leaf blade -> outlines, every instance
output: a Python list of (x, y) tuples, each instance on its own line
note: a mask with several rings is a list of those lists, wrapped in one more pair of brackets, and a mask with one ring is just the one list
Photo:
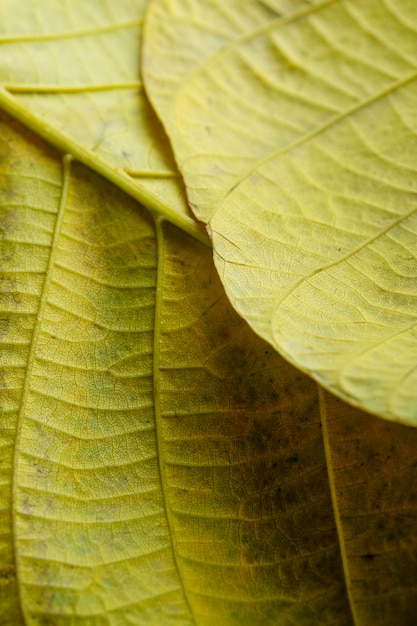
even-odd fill
[[(20, 19), (14, 21), (11, 8), (4, 25), (0, 82), (2, 86), (0, 94), (2, 108), (40, 134), (62, 151), (72, 154), (89, 166), (110, 178), (134, 195), (151, 210), (165, 214), (188, 231), (207, 243), (204, 230), (198, 227), (192, 218), (185, 197), (183, 187), (168, 144), (157, 119), (147, 101), (141, 85), (140, 62), (141, 24), (146, 3), (140, 0), (133, 3), (120, 3), (115, 7), (95, 1), (86, 9), (82, 3), (72, 5), (69, 11), (59, 8), (49, 13), (47, 6), (38, 11), (35, 2)], [(38, 24), (38, 31), (33, 31), (33, 23)], [(88, 60), (95, 63), (94, 72)], [(32, 10), (37, 16), (34, 23)]]
[[(274, 264), (263, 268), (255, 262), (256, 272), (267, 277), (270, 270), (280, 277), (272, 299), (265, 303), (263, 332), (284, 354), (328, 388), (348, 401), (379, 415), (413, 424), (415, 420), (412, 398), (414, 342), (412, 338), (414, 325), (412, 277), (413, 273), (412, 237), (415, 230), (415, 184), (412, 172), (413, 149), (405, 129), (412, 124), (409, 107), (415, 98), (415, 86), (414, 81), (360, 111), (261, 167), (241, 189), (230, 195), (213, 221), (213, 229), (226, 237), (224, 246), (219, 238), (219, 263), (225, 271), (221, 257), (232, 239), (234, 226), (224, 228), (218, 224), (230, 211), (253, 232), (254, 214), (251, 208), (243, 219), (240, 208), (245, 198), (257, 196), (258, 208), (278, 186), (282, 195), (274, 213), (253, 236), (260, 238), (259, 232), (280, 228), (279, 247), (270, 238)], [(398, 130), (395, 143), (389, 140), (376, 129), (368, 130), (373, 119), (382, 119), (391, 127), (403, 110), (407, 122), (395, 125)], [(234, 265), (234, 282), (244, 280), (245, 266)], [(345, 214), (349, 206), (355, 208), (355, 213)], [(407, 155), (393, 159), (392, 152)], [(336, 147), (346, 145), (345, 155)], [(294, 241), (298, 242), (298, 250), (293, 250)], [(405, 143), (397, 143), (402, 134)], [(235, 237), (235, 246), (242, 246)], [(326, 305), (329, 310), (324, 321)]]
[(408, 503), (413, 498), (407, 486), (414, 469), (416, 429), (408, 427), (374, 417), (350, 406), (325, 391), (322, 399), (328, 437), (329, 462), (332, 466), (334, 478), (336, 506), (339, 510), (340, 526), (346, 549), (346, 562), (349, 572), (353, 612), (357, 624), (371, 624), (376, 620), (384, 626), (395, 620), (402, 624), (408, 624), (415, 610), (413, 549), (411, 545), (414, 541), (415, 531)]
[[(37, 324), (31, 371), (27, 373), (26, 399), (20, 386), (20, 421), (15, 464), (4, 471), (15, 487), (6, 504), (14, 516), (14, 539), (21, 605), (28, 623), (79, 624), (133, 621), (138, 624), (211, 624), (214, 618), (231, 625), (238, 620), (259, 626), (278, 619), (306, 619), (304, 612), (327, 613), (329, 621), (345, 609), (344, 579), (339, 574), (339, 560), (324, 462), (315, 385), (299, 375), (263, 343), (231, 309), (215, 273), (209, 249), (169, 224), (162, 224), (158, 241), (153, 221), (135, 201), (75, 161), (67, 171), (68, 193), (62, 193), (61, 158), (36, 139), (32, 158), (6, 160), (17, 189), (26, 192), (22, 220), (10, 204), (10, 193), (3, 187), (2, 202), (15, 221), (13, 243), (25, 231), (28, 210), (37, 254), (3, 257), (3, 267), (23, 265), (23, 287), (39, 254), (43, 261), (37, 282), (38, 298), (30, 300), (33, 319)], [(56, 237), (54, 261), (48, 262), (61, 197), (62, 227)], [(293, 590), (294, 568), (313, 569)], [(32, 136), (16, 125), (17, 140), (25, 146)], [(305, 495), (319, 483), (321, 488), (306, 501), (297, 494), (296, 484)], [(38, 152), (44, 155), (38, 175), (30, 176)], [(303, 531), (306, 523), (318, 529), (319, 539)], [(286, 393), (290, 388), (300, 397), (295, 408)], [(46, 180), (50, 193), (39, 193), (39, 179)], [(27, 348), (20, 360), (23, 372), (28, 362)], [(296, 547), (289, 531), (300, 528)], [(289, 474), (289, 485), (281, 485), (281, 472)], [(160, 298), (156, 313), (160, 330), (155, 325), (156, 290)], [(316, 567), (323, 573), (318, 581)]]
[[(265, 103), (254, 113), (259, 119), (260, 130), (250, 135), (252, 154), (240, 144), (240, 134), (250, 133), (254, 120), (250, 97), (242, 98), (245, 88), (244, 80), (233, 86), (234, 72), (227, 69), (223, 82), (224, 93), (229, 97), (217, 103), (218, 78), (227, 60), (240, 46), (273, 28), (279, 28), (317, 10), (322, 5), (332, 4), (333, 0), (311, 2), (247, 3), (245, 11), (241, 11), (239, 3), (215, 3), (209, 7), (197, 0), (188, 9), (196, 22), (189, 21), (181, 3), (150, 2), (145, 21), (145, 38), (143, 71), (146, 88), (172, 142), (176, 158), (186, 182), (188, 196), (194, 211), (199, 218), (206, 222), (214, 213), (222, 196), (252, 161), (272, 149), (269, 141), (263, 142), (262, 119), (267, 118), (272, 106), (270, 95), (265, 93)], [(199, 117), (203, 115), (208, 103), (212, 112), (216, 109), (216, 124), (200, 123)], [(242, 116), (242, 107), (232, 106), (236, 99), (248, 109)], [(261, 91), (257, 82), (255, 101), (260, 101)], [(286, 137), (285, 122), (278, 131)], [(224, 109), (229, 119), (224, 123)], [(174, 59), (171, 44), (174, 40)], [(232, 119), (233, 129), (228, 128)], [(213, 36), (213, 28), (218, 37)]]
[(416, 67), (411, 52), (415, 38), (416, 13), (408, 4), (343, 0), (314, 4), (282, 21), (271, 21), (224, 46), (198, 65), (183, 88), (176, 91), (175, 119), (168, 128), (196, 215), (208, 221), (215, 251), (216, 265), (232, 302), (254, 329), (294, 364), (348, 402), (383, 417), (415, 425), (415, 305), (412, 284), (415, 260), (410, 239), (415, 231), (413, 223), (415, 183), (414, 119)]
[[(158, 378), (159, 410), (160, 473), (166, 472), (166, 505), (172, 506), (171, 540), (198, 622), (210, 626), (215, 621), (233, 625), (238, 620), (251, 624), (324, 622), (351, 625), (329, 491), (314, 385), (269, 351), (230, 310), (212, 270), (209, 252), (164, 222), (157, 243), (153, 237), (136, 246), (131, 234), (142, 230), (141, 217), (152, 231), (153, 221), (135, 204), (75, 163), (72, 196), (81, 196), (84, 211), (66, 213), (66, 239), (60, 238), (60, 255), (54, 269), (60, 280), (72, 273), (71, 285), (90, 328), (70, 321), (68, 290), (48, 289), (55, 309), (41, 324), (59, 339), (38, 344), (36, 385), (57, 386), (56, 367), (48, 369), (47, 360), (52, 357), (68, 381), (77, 370), (78, 393), (108, 402), (106, 381), (125, 379), (127, 392), (133, 380), (146, 392), (147, 376), (138, 379), (142, 367)], [(391, 425), (383, 435), (367, 415), (358, 412), (355, 427), (357, 439), (366, 438), (367, 446), (355, 448), (356, 461), (347, 480), (344, 457), (352, 458), (352, 446), (345, 436), (352, 410), (330, 402), (329, 414), (340, 417), (346, 409), (349, 415), (339, 434), (329, 436), (331, 461), (335, 463), (335, 483), (340, 489), (340, 507), (348, 512), (341, 519), (351, 573), (360, 574), (350, 599), (364, 624), (377, 615), (388, 624), (412, 619), (414, 605), (413, 582), (413, 521), (414, 501), (393, 481), (375, 483), (372, 463), (361, 474), (369, 501), (353, 484), (362, 455), (369, 461), (396, 440), (404, 466), (408, 464), (406, 485), (413, 484), (413, 440), (407, 431)], [(61, 462), (52, 504), (29, 491), (19, 504), (59, 518), (63, 501), (76, 489), (78, 497), (70, 508), (73, 525), (80, 529), (78, 544), (70, 533), (68, 544), (80, 548), (91, 543), (88, 522), (101, 512), (115, 533), (129, 519), (121, 482), (128, 476), (112, 473), (121, 494), (117, 511), (106, 503), (105, 493), (111, 490), (111, 458), (124, 455), (121, 441), (130, 442), (138, 421), (107, 406), (103, 429), (112, 431), (112, 454), (102, 454), (104, 478), (77, 485)], [(45, 602), (39, 582), (45, 574), (40, 559), (33, 568), (24, 550), (46, 539), (40, 531), (37, 536), (21, 534), (22, 583), (29, 587), (24, 599), (32, 622), (47, 619), (55, 624), (86, 623), (92, 618), (106, 625), (116, 614), (110, 610), (99, 618), (96, 608), (101, 601), (121, 607), (131, 589), (122, 579), (123, 563), (108, 569), (110, 582), (122, 592), (118, 595), (107, 593), (105, 585), (92, 597), (85, 570), (76, 580), (66, 562), (57, 581), (67, 589), (49, 589), (51, 603), (42, 616), (36, 615), (36, 601)], [(129, 300), (130, 314), (120, 309), (112, 318), (122, 330), (105, 342), (93, 322), (99, 313), (101, 322), (109, 322), (110, 291), (124, 300), (132, 274), (148, 275), (157, 244), (159, 251), (161, 328), (137, 361), (133, 356), (141, 344), (139, 335), (123, 346), (119, 336), (129, 330), (142, 301), (147, 311), (158, 287), (154, 280), (147, 297)], [(72, 420), (76, 406), (64, 413), (71, 426), (55, 437), (56, 450), (68, 458), (84, 449), (79, 472), (92, 470), (85, 440), (87, 420)], [(184, 623), (184, 606), (169, 595), (151, 599), (160, 604), (154, 623)], [(369, 537), (377, 537), (386, 558), (383, 570), (395, 571), (394, 580), (380, 578), (379, 560), (370, 558)], [(124, 607), (130, 621), (150, 624), (149, 602)], [(27, 225), (36, 226), (36, 238), (48, 252), (48, 240), (34, 215), (32, 222), (15, 220), (19, 236), (27, 237)], [(152, 502), (142, 480), (137, 479), (135, 514)], [(374, 509), (383, 488), (387, 499), (386, 525), (381, 529)], [(20, 300), (36, 314), (36, 303), (25, 298), (31, 275), (26, 264)], [(53, 406), (43, 416), (50, 430), (41, 425), (45, 435), (55, 432), (59, 421)], [(98, 560), (115, 548), (108, 536), (93, 553)], [(149, 571), (156, 573), (144, 556), (140, 562), (147, 572), (141, 579), (144, 585), (155, 582)], [(387, 584), (392, 594), (373, 600), (371, 595)], [(401, 551), (406, 543), (407, 563), (392, 555), (392, 546)], [(358, 499), (373, 506), (362, 508), (359, 516), (350, 514)], [(9, 247), (2, 262), (6, 268), (25, 256), (8, 257)], [(103, 348), (86, 359), (85, 343)], [(28, 205), (43, 197), (35, 183)], [(22, 494), (29, 474), (18, 470)], [(400, 431), (408, 445), (407, 454), (401, 456)], [(128, 454), (143, 452), (144, 445), (130, 445)], [(64, 401), (72, 393), (67, 384), (59, 394)], [(5, 466), (1, 474), (10, 482), (12, 467)], [(80, 234), (92, 244), (88, 254)], [(76, 615), (64, 615), (67, 607), (75, 607)], [(70, 334), (77, 338), (68, 350), (67, 339)], [(102, 442), (96, 445), (96, 458), (105, 447)], [(66, 315), (66, 326), (59, 325), (59, 315)], [(132, 261), (134, 251), (140, 256), (139, 266)], [(397, 529), (394, 545), (388, 529)], [(88, 565), (87, 555), (80, 553), (78, 559)], [(109, 250), (101, 260), (97, 248)], [(33, 581), (38, 591), (28, 598)], [(71, 449), (64, 445), (72, 431)], [(87, 217), (99, 214), (99, 204), (103, 209), (100, 219)], [(115, 247), (115, 228), (121, 248)], [(107, 203), (114, 204), (112, 212), (107, 213)], [(16, 504), (9, 498), (5, 510)], [(76, 354), (83, 345), (83, 360)], [(389, 508), (392, 501), (396, 502), (396, 512)], [(155, 353), (161, 367), (155, 369)], [(272, 520), (266, 515), (274, 506)], [(10, 210), (10, 197), (3, 200)], [(120, 224), (129, 213), (125, 228)], [(94, 300), (96, 313), (87, 300)], [(11, 159), (11, 173), (17, 164)], [(123, 520), (115, 519), (124, 510)], [(17, 326), (15, 337), (23, 330)]]

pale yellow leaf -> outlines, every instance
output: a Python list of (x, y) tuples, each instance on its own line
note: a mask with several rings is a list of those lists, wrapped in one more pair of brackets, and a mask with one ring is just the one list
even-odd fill
[[(262, 76), (255, 76), (251, 86), (244, 84), (250, 70), (240, 49), (256, 47), (256, 54), (269, 54), (269, 50), (259, 52), (259, 41), (293, 19), (297, 20), (323, 3), (317, 0), (280, 0), (264, 2), (257, 0), (247, 0), (243, 3), (237, 0), (206, 2), (202, 0), (151, 0), (146, 14), (143, 71), (146, 88), (174, 146), (176, 159), (185, 178), (189, 200), (197, 216), (205, 222), (210, 218), (227, 189), (234, 184), (236, 175), (245, 170), (253, 160), (272, 150), (276, 132), (284, 141), (295, 132), (288, 121), (277, 118), (271, 128), (271, 113), (274, 117), (273, 91), (262, 85)], [(204, 117), (207, 109), (216, 118), (209, 128), (205, 124)], [(306, 112), (298, 107), (297, 118)], [(251, 146), (251, 154), (247, 148), (248, 140)], [(308, 126), (308, 119), (301, 123)]]
[(414, 2), (337, 0), (320, 2), (231, 41), (200, 63), (175, 97), (175, 125), (169, 129), (192, 204), (204, 219), (214, 215), (210, 224), (217, 266), (232, 303), (262, 337), (271, 342), (283, 355), (330, 390), (355, 405), (387, 418), (417, 425), (416, 370), (416, 194), (417, 63), (415, 57), (417, 42), (417, 9)]

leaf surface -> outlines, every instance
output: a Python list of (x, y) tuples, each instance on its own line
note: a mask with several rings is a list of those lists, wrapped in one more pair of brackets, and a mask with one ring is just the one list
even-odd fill
[[(244, 7), (236, 0), (225, 2), (218, 1), (208, 3), (198, 0), (185, 2), (158, 1), (149, 2), (144, 29), (143, 72), (147, 90), (174, 146), (176, 158), (186, 181), (188, 197), (196, 215), (205, 222), (211, 217), (223, 195), (234, 182), (236, 174), (250, 162), (271, 149), (271, 100), (259, 84), (255, 85), (256, 96), (246, 101), (246, 95), (253, 96), (241, 76), (248, 77), (244, 59), (237, 58), (239, 69), (228, 66), (228, 61), (243, 44), (270, 30), (306, 14), (322, 3), (314, 0), (272, 1), (247, 0)], [(203, 120), (207, 108), (215, 117), (215, 123), (205, 126)], [(282, 123), (278, 133), (283, 133)]]
[[(66, 133), (80, 118), (67, 99), (61, 113), (75, 123), (61, 130), (53, 114), (65, 89), (56, 88), (54, 94), (19, 100), (18, 89), (2, 92), (1, 105), (68, 155), (63, 157), (34, 134), (2, 113), (0, 123), (0, 311), (1, 374), (0, 471), (0, 622), (1, 626), (150, 626), (312, 625), (409, 624), (417, 613), (415, 511), (416, 431), (383, 422), (318, 392), (315, 384), (271, 350), (232, 310), (214, 271), (210, 250), (176, 205), (151, 200), (141, 182), (137, 188), (102, 153), (95, 155), (87, 141)], [(95, 11), (103, 11), (107, 29), (112, 3), (47, 3), (41, 5), (27, 2), (28, 14), (16, 10), (15, 3), (3, 3), (1, 24), (9, 34), (26, 32), (33, 45), (39, 26), (37, 72), (46, 77), (51, 66), (50, 40), (68, 39), (68, 19), (76, 41), (83, 39), (76, 27), (97, 29)], [(3, 57), (2, 69), (24, 50), (29, 72), (31, 56), (24, 41)], [(71, 57), (67, 70), (77, 74), (86, 66), (85, 53)], [(55, 98), (48, 119), (31, 105), (36, 101), (46, 103)], [(111, 112), (124, 126), (126, 108)], [(8, 85), (17, 85), (22, 76), (9, 74)], [(130, 128), (134, 137), (143, 133), (135, 120)], [(78, 161), (87, 162), (105, 177), (95, 174)], [(86, 102), (91, 95), (88, 85), (82, 84)], [(92, 21), (77, 22), (86, 10)], [(123, 10), (131, 11), (132, 3), (119, 3)], [(114, 6), (116, 25), (122, 16)], [(95, 107), (98, 118), (106, 112)]]
[[(130, 624), (211, 624), (215, 618), (223, 623), (269, 624), (283, 617), (288, 624), (306, 611), (331, 616), (346, 613), (346, 595), (329, 491), (315, 385), (270, 351), (233, 312), (216, 277), (208, 248), (167, 224), (153, 221), (137, 204), (107, 182), (65, 157), (64, 162), (35, 138), (3, 118), (2, 136), (12, 158), (2, 167), (3, 289), (3, 415), (7, 417), (3, 482), (10, 490), (3, 507), (4, 569), (11, 572), (15, 559), (19, 581), (11, 580), (4, 598), (3, 624), (16, 624), (19, 605), (25, 624)], [(298, 400), (294, 407), (288, 391), (294, 388)], [(319, 569), (321, 577), (307, 573)]]
[(175, 99), (175, 127), (169, 131), (195, 212), (210, 222), (217, 267), (232, 303), (254, 329), (291, 361), (341, 398), (380, 416), (416, 425), (416, 255), (416, 153), (415, 142), (417, 91), (415, 58), (417, 11), (414, 4), (403, 2), (337, 0), (318, 3), (288, 18), (270, 22), (265, 26), (229, 43), (199, 65)]
[(112, 2), (94, 1), (87, 4), (80, 1), (60, 5), (53, 2), (28, 2), (22, 12), (16, 12), (11, 1), (4, 3), (0, 31), (0, 100), (2, 107), (44, 136), (63, 152), (67, 151), (135, 196), (151, 210), (169, 213), (170, 219), (204, 240), (204, 233), (191, 218), (180, 178), (164, 133), (144, 94), (140, 70), (142, 23), (147, 0)]

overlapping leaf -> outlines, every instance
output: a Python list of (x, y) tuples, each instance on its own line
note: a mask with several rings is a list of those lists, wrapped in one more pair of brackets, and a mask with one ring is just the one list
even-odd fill
[[(238, 57), (229, 68), (227, 61), (241, 45), (259, 36), (290, 21), (301, 17), (323, 3), (316, 0), (270, 1), (248, 0), (242, 11), (242, 3), (237, 1), (205, 3), (200, 0), (191, 0), (187, 2), (150, 1), (146, 16), (143, 70), (149, 95), (174, 145), (176, 157), (186, 181), (189, 200), (197, 216), (205, 222), (210, 218), (224, 194), (236, 181), (236, 176), (252, 163), (275, 147), (274, 138), (288, 138), (289, 120), (271, 120), (274, 110), (273, 95), (261, 83), (260, 77), (255, 77), (255, 84), (245, 85), (251, 60)], [(215, 123), (202, 124), (207, 108)], [(250, 91), (251, 86), (255, 91), (255, 98)]]
[(76, 153), (77, 158), (113, 181), (151, 209), (168, 213), (171, 220), (180, 223), (181, 227), (203, 238), (205, 233), (194, 224), (184, 197), (183, 186), (162, 129), (144, 94), (140, 70), (140, 52), (143, 17), (147, 0), (90, 2), (75, 1), (65, 4), (46, 2), (39, 3), (34, 1), (25, 3), (25, 11), (16, 11), (12, 4), (4, 5), (0, 26), (0, 98), (3, 108), (20, 118), (62, 150)]
[[(417, 424), (416, 370), (416, 191), (417, 65), (414, 57), (417, 44), (417, 10), (414, 3), (346, 0), (320, 2), (287, 18), (272, 22), (226, 45), (199, 65), (176, 95), (174, 122), (167, 125), (196, 213), (208, 219), (220, 205), (210, 224), (217, 266), (231, 301), (254, 328), (283, 354), (326, 387), (352, 403), (387, 418)], [(153, 91), (152, 67), (158, 67), (155, 60), (149, 71), (149, 89)], [(168, 71), (163, 55), (159, 63)]]
[[(231, 309), (213, 270), (210, 250), (197, 240), (203, 235), (171, 197), (166, 172), (143, 156), (167, 150), (164, 137), (154, 143), (155, 121), (150, 128), (126, 115), (125, 100), (93, 99), (106, 83), (93, 82), (117, 58), (137, 55), (138, 35), (115, 44), (116, 53), (100, 38), (138, 20), (131, 3), (27, 3), (25, 14), (12, 3), (2, 5), (1, 24), (8, 36), (0, 52), (2, 70), (15, 62), (16, 74), (7, 74), (9, 92), (2, 90), (1, 105), (70, 155), (62, 158), (26, 129), (2, 115), (0, 129), (1, 287), (0, 625), (128, 625), (296, 625), (409, 624), (416, 614), (415, 455), (417, 432), (372, 418), (316, 391), (317, 386), (271, 351)], [(160, 182), (131, 181), (123, 168), (136, 171), (145, 166)], [(133, 199), (74, 160), (70, 154), (94, 167), (131, 195)], [(99, 118), (104, 141), (94, 153), (91, 131)], [(115, 148), (130, 143), (123, 130), (128, 127), (135, 160)], [(21, 89), (17, 87), (33, 62), (37, 70)], [(88, 69), (91, 74), (77, 84), (68, 80)], [(166, 216), (194, 235), (194, 239), (166, 221)], [(54, 82), (41, 83), (55, 64)], [(102, 60), (95, 75), (88, 61)], [(138, 197), (153, 211), (149, 215), (137, 201)]]
[[(3, 241), (2, 352), (4, 361), (2, 390), (3, 476), (2, 575), (8, 581), (2, 601), (2, 624), (90, 624), (194, 624), (275, 623), (282, 614), (289, 623), (305, 611), (332, 616), (348, 611), (326, 469), (315, 386), (268, 349), (235, 314), (225, 298), (212, 265), (210, 250), (167, 224), (152, 221), (136, 203), (82, 166), (61, 159), (6, 118), (2, 125), (2, 215)], [(17, 584), (13, 573), (15, 561), (18, 574)]]
[[(285, 502), (295, 501), (294, 486), (282, 487), (277, 468), (289, 466), (305, 489), (304, 462), (294, 471), (303, 456), (312, 464), (311, 489), (319, 477), (326, 482), (324, 457), (319, 465), (309, 449), (321, 443), (307, 431), (293, 450), (288, 440), (293, 428), (300, 429), (293, 412), (312, 419), (319, 436), (315, 388), (306, 380), (300, 381), (278, 357), (265, 355), (265, 348), (232, 313), (215, 278), (208, 250), (158, 227), (159, 242), (150, 220), (107, 185), (66, 161), (62, 185), (56, 157), (53, 175), (55, 222), (46, 224), (44, 214), (49, 195), (43, 187), (34, 206), (24, 196), (22, 213), (6, 196), (5, 238), (12, 248), (20, 242), (14, 231), (6, 230), (11, 214), (20, 233), (35, 225), (26, 250), (19, 249), (10, 260), (13, 275), (22, 271), (18, 261), (39, 274), (30, 314), (16, 306), (29, 328), (20, 359), (20, 385), (14, 391), (10, 428), (6, 457), (10, 457), (17, 428), (16, 458), (5, 469), (5, 484), (14, 484), (14, 499), (5, 491), (6, 566), (13, 585), (13, 559), (17, 559), (21, 605), (27, 624), (47, 619), (54, 623), (97, 621), (123, 623), (211, 623), (214, 615), (229, 624), (237, 619), (259, 624), (279, 613), (301, 612), (294, 595), (292, 565), (280, 536), (295, 524)], [(323, 539), (329, 590), (303, 593), (313, 585), (308, 575), (299, 589), (304, 601), (316, 612), (328, 611), (329, 617), (346, 601), (343, 576), (332, 577), (340, 562), (329, 497), (317, 492), (317, 526), (329, 527)], [(64, 115), (65, 149), (74, 152), (88, 143), (70, 122), (78, 118), (67, 82), (52, 95), (31, 96), (13, 111), (35, 114), (35, 121), (44, 119), (36, 106), (51, 106), (48, 130), (56, 142), (56, 110)], [(13, 135), (6, 139), (14, 158), (6, 161), (6, 178), (15, 173), (14, 194), (19, 196), (20, 181), (33, 178), (36, 192), (45, 175), (45, 164), (31, 177), (27, 174), (42, 157)], [(4, 619), (18, 624), (18, 594), (8, 586), (4, 595)], [(294, 386), (300, 399), (297, 409), (285, 399), (277, 406), (278, 394)], [(312, 547), (300, 562), (322, 563), (321, 550), (306, 536)], [(19, 327), (7, 320), (14, 355), (20, 340)], [(20, 302), (22, 286), (12, 284), (12, 298)], [(8, 390), (14, 369), (6, 371)], [(28, 86), (27, 91), (42, 91), (42, 86)], [(89, 83), (80, 88), (90, 98)], [(312, 510), (308, 506), (304, 513), (310, 522)], [(117, 124), (125, 122), (119, 107)], [(275, 522), (277, 513), (282, 519), (282, 529)], [(20, 193), (32, 196), (26, 185)], [(64, 54), (58, 67), (66, 67)]]

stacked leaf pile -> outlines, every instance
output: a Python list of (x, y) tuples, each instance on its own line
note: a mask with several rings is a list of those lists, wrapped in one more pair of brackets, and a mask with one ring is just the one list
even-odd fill
[(417, 4), (409, 0), (73, 0), (27, 0), (23, 5), (7, 0), (0, 5), (0, 626), (414, 626), (417, 613)]

